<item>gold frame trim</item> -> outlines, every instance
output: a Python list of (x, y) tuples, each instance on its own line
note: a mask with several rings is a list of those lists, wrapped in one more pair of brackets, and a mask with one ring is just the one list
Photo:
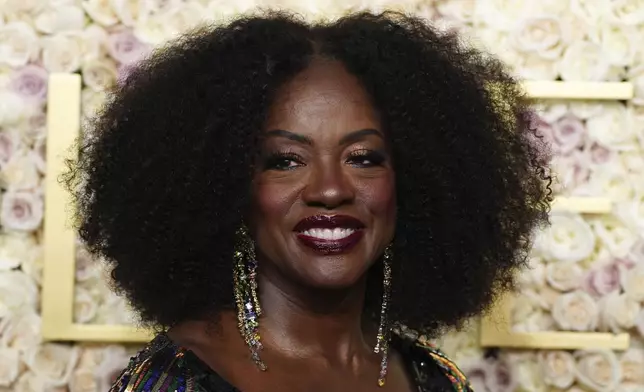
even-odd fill
[[(44, 239), (44, 264), (42, 297), (43, 339), (50, 341), (76, 341), (138, 343), (147, 342), (152, 336), (151, 332), (133, 326), (115, 325), (78, 324), (73, 322), (75, 271), (75, 255), (76, 237), (69, 220), (68, 209), (72, 207), (70, 198), (58, 180), (65, 167), (65, 160), (80, 131), (81, 107), (81, 76), (76, 74), (52, 74), (49, 79), (47, 118), (48, 133), (45, 208)], [(608, 339), (607, 334), (584, 334), (557, 332), (537, 334), (509, 334), (507, 326), (492, 319), (503, 320), (497, 308), (496, 316), (482, 320), (481, 343), (485, 346), (520, 347), (525, 348), (569, 348), (602, 347), (620, 349), (628, 346), (628, 337), (619, 336), (615, 339)], [(633, 93), (633, 86), (628, 83), (578, 83), (574, 84), (555, 82), (528, 82), (525, 89), (534, 97), (555, 97), (565, 99), (583, 98), (584, 93), (588, 99), (630, 99)], [(609, 213), (612, 207), (610, 200), (601, 198), (558, 198), (552, 208), (591, 213)], [(577, 342), (571, 346), (565, 342)]]

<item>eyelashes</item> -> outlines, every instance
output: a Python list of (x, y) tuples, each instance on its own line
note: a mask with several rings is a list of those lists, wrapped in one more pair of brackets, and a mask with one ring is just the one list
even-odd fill
[[(263, 164), (264, 170), (277, 170), (281, 171), (292, 170), (306, 166), (305, 160), (299, 155), (293, 152), (284, 151), (271, 153), (266, 156)], [(345, 163), (353, 167), (360, 168), (367, 168), (381, 166), (387, 161), (387, 155), (383, 152), (375, 150), (363, 149), (359, 149), (351, 152), (345, 160)]]

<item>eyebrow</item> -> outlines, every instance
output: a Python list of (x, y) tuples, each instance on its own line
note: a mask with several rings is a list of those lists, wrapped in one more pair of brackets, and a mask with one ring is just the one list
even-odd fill
[[(355, 131), (343, 136), (339, 143), (340, 145), (349, 144), (359, 141), (368, 136), (374, 135), (384, 139), (383, 134), (375, 129), (368, 128)], [(277, 129), (266, 132), (265, 137), (283, 137), (302, 144), (310, 145), (314, 144), (312, 139), (306, 136), (289, 131), (280, 129)]]

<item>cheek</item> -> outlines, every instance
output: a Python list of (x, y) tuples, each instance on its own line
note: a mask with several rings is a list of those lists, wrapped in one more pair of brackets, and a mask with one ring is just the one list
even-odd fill
[(396, 194), (394, 177), (393, 174), (380, 179), (370, 181), (367, 183), (361, 184), (360, 189), (361, 197), (364, 203), (375, 216), (380, 220), (391, 221), (395, 220), (396, 206)]
[(262, 222), (263, 225), (278, 224), (281, 220), (288, 212), (293, 203), (293, 198), (297, 193), (289, 187), (277, 182), (259, 182), (254, 186), (253, 193), (254, 193), (253, 200), (254, 207), (252, 220), (257, 223)]

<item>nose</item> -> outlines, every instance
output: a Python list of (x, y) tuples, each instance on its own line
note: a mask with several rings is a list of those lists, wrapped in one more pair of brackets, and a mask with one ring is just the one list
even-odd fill
[(352, 203), (355, 197), (355, 190), (348, 173), (344, 172), (340, 164), (330, 165), (320, 165), (312, 171), (308, 179), (308, 182), (302, 193), (302, 199), (308, 206), (317, 207), (321, 207), (327, 209), (334, 209), (346, 204)]

